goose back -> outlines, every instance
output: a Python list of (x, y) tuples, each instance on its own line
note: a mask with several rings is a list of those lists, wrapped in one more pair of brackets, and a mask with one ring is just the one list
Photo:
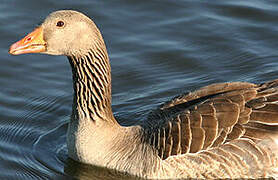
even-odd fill
[(196, 91), (188, 93), (178, 96), (163, 104), (149, 115), (145, 128), (149, 143), (158, 150), (158, 154), (163, 160), (170, 156), (188, 153), (193, 153), (208, 149), (213, 147), (217, 147), (230, 141), (243, 137), (255, 140), (263, 139), (277, 134), (278, 124), (278, 80), (273, 81), (258, 85), (250, 83), (237, 82), (214, 84), (204, 87)]

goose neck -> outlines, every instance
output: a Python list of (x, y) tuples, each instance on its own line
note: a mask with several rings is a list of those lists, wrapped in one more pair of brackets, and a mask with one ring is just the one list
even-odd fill
[(113, 116), (111, 105), (111, 74), (109, 60), (106, 52), (99, 49), (89, 51), (86, 55), (80, 56), (72, 56), (68, 57), (70, 63), (72, 68), (74, 96), (73, 101), (73, 116), (78, 116), (75, 118), (82, 119), (89, 119), (94, 121), (101, 120), (112, 121), (110, 122), (116, 123)]

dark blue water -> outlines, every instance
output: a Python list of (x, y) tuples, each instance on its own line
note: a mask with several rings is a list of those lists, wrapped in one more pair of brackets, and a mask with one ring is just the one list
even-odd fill
[(151, 109), (174, 96), (180, 93), (193, 90), (205, 85), (217, 82), (234, 81), (247, 81), (257, 83), (278, 78), (278, 1), (247, 0), (243, 1), (228, 0), (224, 1), (220, 0), (211, 1), (183, 0), (179, 1), (167, 0), (130, 1), (124, 0), (111, 1), (87, 0), (80, 1), (52, 0), (37, 1), (33, 0), (1, 0), (0, 11), (0, 179), (68, 179), (74, 177), (78, 179), (117, 179), (130, 178), (103, 168), (91, 167), (70, 161), (67, 157), (66, 140), (66, 132), (71, 112), (72, 94), (72, 84), (70, 67), (65, 57), (41, 55), (32, 55), (12, 56), (8, 54), (8, 49), (11, 44), (33, 30), (50, 12), (61, 9), (74, 9), (82, 12), (93, 18), (103, 34), (110, 56), (112, 69), (113, 109), (115, 115), (122, 124), (130, 124), (144, 119)]

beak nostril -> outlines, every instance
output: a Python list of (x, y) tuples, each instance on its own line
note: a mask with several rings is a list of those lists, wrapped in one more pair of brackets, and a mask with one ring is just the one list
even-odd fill
[(25, 40), (28, 41), (32, 40), (32, 37), (29, 37)]

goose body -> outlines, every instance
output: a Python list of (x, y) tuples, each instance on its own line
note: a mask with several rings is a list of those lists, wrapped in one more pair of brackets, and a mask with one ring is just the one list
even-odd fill
[(255, 84), (244, 82), (236, 82), (213, 84), (192, 92), (178, 96), (163, 104), (151, 113), (146, 120), (135, 126), (124, 127), (119, 125), (113, 115), (111, 105), (111, 79), (109, 59), (101, 33), (91, 19), (79, 12), (68, 10), (52, 12), (40, 26), (21, 40), (12, 45), (9, 52), (14, 55), (28, 53), (41, 53), (67, 56), (72, 69), (74, 94), (71, 120), (68, 127), (67, 138), (68, 153), (71, 158), (79, 162), (106, 167), (138, 176), (148, 178), (256, 178), (278, 176), (277, 170), (278, 166), (277, 162), (278, 150), (277, 140), (278, 130), (278, 79), (261, 84)]

